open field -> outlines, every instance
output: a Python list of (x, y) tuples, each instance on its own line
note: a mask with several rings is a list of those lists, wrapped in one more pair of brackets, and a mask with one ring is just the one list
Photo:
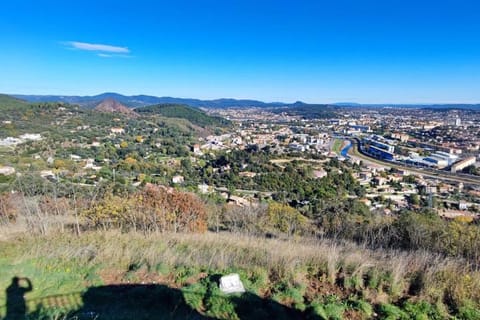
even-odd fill
[(335, 154), (340, 154), (341, 151), (344, 145), (344, 141), (341, 139), (335, 139), (333, 143), (331, 148), (332, 152), (337, 153)]

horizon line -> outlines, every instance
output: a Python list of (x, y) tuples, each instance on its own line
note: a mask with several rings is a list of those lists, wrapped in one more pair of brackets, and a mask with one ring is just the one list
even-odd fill
[(141, 93), (128, 95), (112, 91), (107, 91), (96, 94), (88, 94), (84, 95), (74, 94), (36, 94), (14, 93), (4, 93), (5, 95), (12, 96), (41, 96), (46, 97), (46, 96), (69, 97), (93, 97), (104, 94), (117, 94), (126, 97), (143, 96), (147, 96), (159, 98), (189, 99), (208, 101), (212, 101), (225, 99), (238, 100), (251, 100), (261, 102), (267, 104), (277, 103), (288, 104), (303, 103), (308, 104), (331, 105), (363, 105), (361, 106), (378, 105), (392, 106), (403, 105), (426, 105), (424, 106), (433, 105), (480, 105), (480, 102), (357, 102), (353, 101), (349, 102), (343, 102), (339, 101), (333, 102), (309, 102), (299, 99), (291, 102), (279, 101), (269, 101), (256, 98), (235, 98), (231, 97), (209, 98), (178, 97), (171, 95), (158, 95)]

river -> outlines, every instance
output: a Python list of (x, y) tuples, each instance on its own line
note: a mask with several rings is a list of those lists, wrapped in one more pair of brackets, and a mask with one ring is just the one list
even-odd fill
[(352, 143), (349, 141), (348, 140), (348, 144), (342, 149), (340, 153), (343, 157), (348, 158), (349, 158), (348, 152), (351, 147), (352, 147)]

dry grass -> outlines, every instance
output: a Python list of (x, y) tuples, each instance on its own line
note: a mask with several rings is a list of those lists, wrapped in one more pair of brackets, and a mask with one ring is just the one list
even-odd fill
[[(8, 240), (0, 240), (0, 269), (12, 273), (7, 275), (5, 281), (18, 272), (15, 264), (32, 273), (27, 274), (41, 291), (29, 293), (30, 297), (37, 300), (49, 295), (76, 292), (101, 284), (92, 280), (85, 281), (84, 274), (95, 274), (106, 283), (161, 283), (178, 288), (197, 282), (201, 278), (216, 273), (240, 272), (244, 277), (263, 275), (265, 279), (261, 285), (250, 282), (250, 289), (254, 289), (263, 298), (271, 299), (278, 298), (288, 305), (304, 297), (306, 303), (313, 303), (334, 294), (345, 302), (353, 296), (375, 306), (407, 300), (414, 301), (425, 300), (445, 311), (444, 315), (454, 314), (464, 305), (472, 305), (478, 309), (480, 298), (480, 273), (472, 269), (462, 261), (445, 258), (424, 251), (410, 252), (391, 250), (371, 250), (355, 244), (324, 239), (299, 238), (293, 239), (268, 239), (229, 233), (182, 234), (178, 233), (148, 234), (110, 230), (105, 232), (96, 231), (84, 232), (79, 237), (69, 232), (45, 235), (19, 234), (10, 236)], [(410, 292), (413, 285), (419, 287), (415, 293)], [(2, 260), (11, 266), (2, 266)], [(75, 273), (82, 274), (79, 278)]]
[[(172, 271), (179, 266), (207, 270), (249, 270), (253, 267), (267, 270), (272, 281), (290, 278), (293, 284), (307, 277), (324, 277), (334, 285), (340, 276), (344, 278), (353, 277), (362, 282), (356, 288), (364, 290), (367, 286), (365, 278), (369, 271), (375, 270), (381, 278), (378, 285), (367, 293), (373, 300), (378, 299), (384, 300), (384, 292), (388, 292), (391, 301), (406, 295), (413, 282), (420, 281), (417, 296), (435, 303), (446, 301), (458, 305), (467, 300), (478, 303), (480, 288), (480, 273), (473, 271), (463, 261), (455, 260), (422, 251), (408, 252), (393, 250), (370, 250), (351, 243), (340, 243), (329, 240), (307, 239), (292, 239), (288, 240), (268, 239), (228, 233), (182, 234), (157, 234), (123, 233), (117, 231), (87, 232), (78, 237), (67, 233), (47, 236), (17, 236), (17, 241), (21, 241), (19, 255), (36, 259), (44, 258), (57, 261), (72, 261), (87, 265), (102, 265), (104, 269), (119, 270), (128, 270), (133, 265), (150, 268), (161, 265)], [(457, 276), (461, 276), (465, 281), (457, 282)]]

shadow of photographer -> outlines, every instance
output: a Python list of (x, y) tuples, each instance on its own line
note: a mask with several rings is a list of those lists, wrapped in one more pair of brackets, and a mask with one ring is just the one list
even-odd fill
[[(28, 315), (32, 317), (41, 316), (45, 310), (51, 310), (60, 311), (58, 314), (81, 320), (106, 319), (191, 319), (195, 320), (216, 319), (217, 317), (210, 317), (201, 313), (202, 306), (197, 310), (186, 302), (184, 294), (181, 290), (158, 284), (118, 284), (93, 287), (88, 288), (83, 294), (77, 293), (50, 296), (30, 301), (28, 302), (38, 302), (35, 309)], [(209, 278), (209, 288), (205, 291), (196, 292), (189, 290), (188, 295), (196, 295), (196, 301), (203, 301), (202, 305), (208, 305), (212, 299), (221, 304), (230, 305), (234, 308), (234, 313), (238, 319), (319, 319), (310, 312), (298, 310), (284, 305), (268, 298), (262, 298), (255, 294), (248, 292), (242, 294), (230, 295), (218, 294), (212, 287), (218, 283), (218, 276), (214, 275)], [(7, 297), (7, 311), (5, 320), (18, 320), (25, 319), (27, 312), (27, 305), (24, 295), (33, 289), (31, 281), (26, 278), (13, 277), (10, 286), (6, 289)], [(224, 319), (220, 312), (218, 318)], [(59, 310), (63, 307), (65, 312)]]
[(33, 287), (31, 281), (27, 278), (13, 277), (11, 283), (6, 290), (6, 315), (5, 320), (18, 320), (25, 319), (26, 314), (27, 310), (26, 301), (24, 295), (28, 292), (32, 291)]
[(83, 295), (83, 307), (73, 314), (80, 319), (189, 319), (211, 319), (201, 314), (186, 303), (183, 294), (180, 290), (163, 285), (151, 284), (122, 284), (118, 285), (110, 285), (95, 287), (90, 287)]

